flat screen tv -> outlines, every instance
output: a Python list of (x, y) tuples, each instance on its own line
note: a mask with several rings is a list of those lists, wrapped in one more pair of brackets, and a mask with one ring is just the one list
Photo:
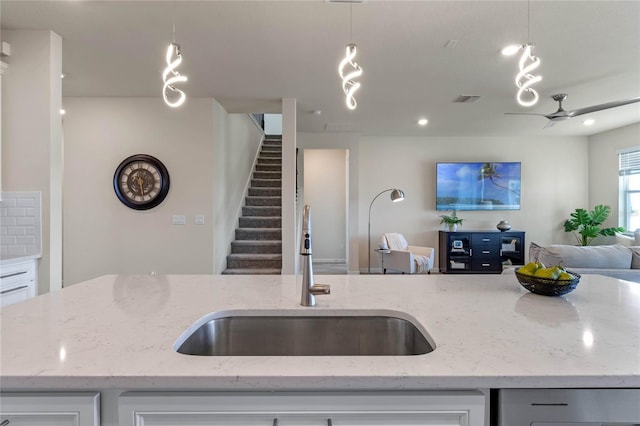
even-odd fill
[(521, 206), (521, 162), (439, 162), (436, 166), (436, 210), (519, 210)]

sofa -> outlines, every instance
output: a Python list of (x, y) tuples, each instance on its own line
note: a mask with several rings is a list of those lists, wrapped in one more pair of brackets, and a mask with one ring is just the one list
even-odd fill
[(540, 261), (546, 266), (554, 266), (559, 265), (581, 274), (598, 274), (640, 283), (640, 246), (627, 246), (620, 244), (588, 246), (556, 245), (542, 246), (531, 242), (529, 249), (529, 259), (533, 262)]

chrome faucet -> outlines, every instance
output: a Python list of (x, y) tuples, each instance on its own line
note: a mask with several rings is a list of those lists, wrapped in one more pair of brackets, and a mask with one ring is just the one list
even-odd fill
[(315, 306), (315, 299), (314, 295), (330, 294), (330, 285), (324, 284), (314, 284), (312, 261), (311, 234), (311, 214), (309, 205), (305, 205), (303, 209), (302, 232), (300, 254), (302, 258), (303, 277), (302, 282), (301, 306)]

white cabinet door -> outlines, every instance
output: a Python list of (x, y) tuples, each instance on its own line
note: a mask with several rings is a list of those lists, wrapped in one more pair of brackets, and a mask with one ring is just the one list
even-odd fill
[(0, 393), (0, 424), (7, 421), (6, 426), (100, 426), (100, 394), (92, 392), (46, 392), (42, 393), (28, 392)]
[(483, 426), (485, 418), (485, 398), (481, 392), (461, 391), (457, 392), (392, 392), (346, 393), (333, 392), (319, 393), (302, 392), (298, 393), (286, 393), (282, 392), (265, 394), (255, 393), (125, 393), (119, 399), (120, 422), (121, 426), (299, 426), (421, 426), (436, 425)]

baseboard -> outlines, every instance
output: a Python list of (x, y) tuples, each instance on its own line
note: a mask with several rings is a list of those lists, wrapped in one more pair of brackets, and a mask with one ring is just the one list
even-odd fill
[(314, 258), (313, 261), (314, 263), (331, 264), (342, 264), (342, 263), (346, 264), (346, 260), (344, 259), (322, 259)]

